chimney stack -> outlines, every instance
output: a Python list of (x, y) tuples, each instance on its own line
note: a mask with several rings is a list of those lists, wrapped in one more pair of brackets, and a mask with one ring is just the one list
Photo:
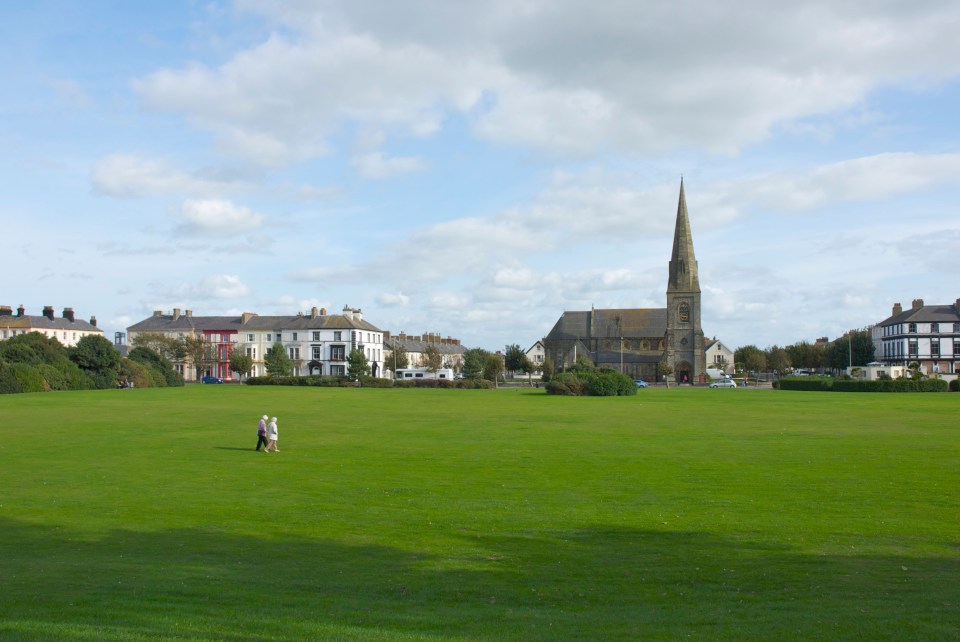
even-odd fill
[(25, 310), (23, 304), (20, 304), (17, 309), (17, 317), (23, 317), (25, 313)]
[(896, 316), (901, 314), (903, 310), (902, 311), (902, 306), (900, 302), (893, 304), (892, 312), (892, 316)]
[(97, 326), (97, 321), (95, 316), (91, 316), (89, 324), (95, 327)]
[(51, 321), (55, 320), (54, 319), (54, 311), (52, 306), (44, 306), (43, 311), (43, 316), (47, 318)]
[(163, 316), (162, 310), (156, 310), (152, 313), (154, 317), (158, 317)]
[(62, 316), (66, 319), (71, 322), (75, 322), (74, 310), (69, 307), (64, 308)]
[(173, 311), (172, 316), (174, 321), (175, 321), (179, 319), (181, 315), (181, 310), (178, 308), (173, 308)]
[(315, 305), (313, 308), (312, 306), (310, 318), (315, 320), (318, 315), (318, 309)]
[(0, 316), (12, 316), (13, 312), (10, 306), (0, 306)]
[(321, 308), (320, 311), (320, 315), (323, 316), (327, 316), (327, 312), (326, 308)]
[(917, 311), (924, 307), (924, 303), (923, 299), (914, 299), (912, 303), (912, 307), (913, 311)]

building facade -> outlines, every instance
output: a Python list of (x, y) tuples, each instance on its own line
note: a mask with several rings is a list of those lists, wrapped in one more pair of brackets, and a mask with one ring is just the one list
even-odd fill
[(734, 351), (715, 338), (705, 341), (705, 359), (707, 369), (720, 371), (726, 374), (733, 374), (734, 370)]
[(460, 340), (450, 337), (443, 338), (438, 333), (425, 333), (421, 335), (408, 335), (403, 332), (393, 336), (390, 332), (384, 332), (386, 376), (393, 377), (396, 366), (393, 357), (395, 349), (400, 348), (406, 352), (408, 360), (407, 368), (418, 368), (425, 365), (424, 353), (431, 346), (437, 349), (443, 357), (442, 367), (458, 372), (462, 371), (465, 349)]
[(705, 382), (707, 377), (703, 333), (701, 326), (701, 293), (683, 184), (681, 180), (672, 253), (668, 268), (666, 308), (646, 309), (611, 309), (565, 312), (543, 341), (546, 359), (553, 362), (558, 371), (571, 366), (582, 356), (597, 366), (616, 369), (632, 377), (652, 381), (661, 380), (661, 370), (668, 370), (675, 381), (682, 383)]
[(917, 363), (926, 375), (940, 375), (952, 380), (960, 370), (960, 298), (951, 304), (925, 305), (923, 299), (914, 299), (910, 309), (904, 310), (899, 302), (893, 306), (891, 316), (877, 325), (874, 331), (880, 343), (876, 356), (877, 361), (888, 366), (908, 366), (912, 363)]
[[(201, 338), (209, 345), (210, 359), (198, 376), (214, 376), (229, 380), (236, 379), (229, 366), (230, 358), (234, 351), (239, 351), (253, 359), (252, 377), (267, 374), (264, 359), (278, 341), (294, 365), (293, 375), (327, 375), (342, 376), (347, 374), (347, 356), (356, 348), (365, 354), (373, 377), (384, 377), (384, 332), (362, 318), (362, 310), (345, 306), (341, 315), (328, 315), (325, 309), (313, 308), (309, 314), (301, 313), (290, 316), (261, 316), (254, 313), (245, 313), (240, 316), (196, 316), (189, 310), (174, 309), (170, 315), (156, 310), (152, 316), (126, 329), (130, 344), (135, 344), (138, 336), (145, 334), (159, 334), (172, 339)], [(181, 360), (174, 364), (188, 382), (197, 379), (196, 369), (188, 362)]]
[(52, 306), (44, 306), (42, 315), (27, 315), (23, 305), (19, 305), (15, 314), (10, 306), (0, 306), (0, 340), (31, 332), (37, 332), (49, 338), (56, 338), (63, 346), (75, 346), (79, 340), (88, 335), (103, 335), (103, 331), (97, 327), (96, 317), (91, 317), (89, 322), (77, 319), (72, 308), (64, 308), (61, 317), (56, 317)]

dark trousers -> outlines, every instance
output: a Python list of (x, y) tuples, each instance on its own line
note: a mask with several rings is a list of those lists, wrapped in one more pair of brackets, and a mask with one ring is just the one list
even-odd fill
[(258, 442), (256, 448), (257, 452), (258, 450), (259, 452), (261, 445), (265, 447), (266, 447), (268, 442), (265, 435), (263, 434), (258, 434)]

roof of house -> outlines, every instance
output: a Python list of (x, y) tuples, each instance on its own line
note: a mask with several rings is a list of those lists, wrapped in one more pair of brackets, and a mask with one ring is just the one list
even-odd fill
[(425, 341), (418, 337), (411, 338), (407, 337), (402, 338), (393, 336), (384, 340), (385, 349), (392, 350), (398, 347), (402, 348), (408, 353), (423, 353), (429, 346), (433, 346), (442, 354), (448, 355), (455, 354), (464, 354), (468, 349), (458, 342), (440, 341)]
[(378, 328), (366, 320), (340, 315), (325, 315), (261, 316), (256, 314), (239, 316), (195, 316), (191, 314), (171, 315), (156, 314), (129, 327), (127, 332), (134, 333), (159, 332), (191, 332), (234, 331), (238, 332), (261, 331), (338, 329), (383, 332)]
[(8, 316), (0, 316), (0, 327), (4, 328), (30, 330), (51, 330), (93, 332), (103, 332), (100, 328), (86, 321), (78, 319), (73, 321), (63, 317), (55, 317), (51, 320), (47, 316), (38, 315)]
[(942, 305), (927, 305), (921, 306), (917, 309), (909, 308), (898, 314), (890, 317), (880, 323), (881, 326), (885, 326), (903, 323), (919, 323), (933, 322), (948, 323), (960, 321), (960, 312), (957, 305), (953, 304), (946, 304)]

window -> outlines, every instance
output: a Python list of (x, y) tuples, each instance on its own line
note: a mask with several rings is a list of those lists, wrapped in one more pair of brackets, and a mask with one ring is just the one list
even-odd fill
[(249, 342), (253, 342), (254, 340), (254, 333), (253, 335), (252, 333), (247, 335), (247, 341)]
[(939, 333), (940, 329), (939, 327), (939, 323), (931, 323), (931, 333)]
[(955, 339), (953, 345), (953, 352), (955, 356), (960, 356), (960, 340)]
[(299, 333), (296, 332), (292, 333), (292, 339), (293, 341), (297, 341), (298, 339), (298, 334)]
[(910, 340), (908, 347), (908, 353), (910, 357), (916, 357), (918, 353), (918, 345), (916, 340)]
[(917, 324), (915, 323), (910, 323), (908, 326), (908, 332), (911, 333), (916, 333), (917, 331)]
[(685, 302), (680, 304), (679, 309), (679, 320), (682, 322), (689, 322), (689, 305)]
[(269, 333), (267, 333), (266, 336), (266, 341), (269, 342), (272, 340), (272, 335)]
[(342, 332), (340, 331), (335, 331), (334, 334), (334, 340), (337, 341), (341, 341), (342, 339)]
[(312, 359), (317, 360), (321, 360), (322, 358), (322, 348), (316, 346), (312, 348)]
[(312, 340), (315, 341), (319, 341), (320, 339), (320, 332), (316, 331), (315, 330), (312, 334)]
[(331, 360), (336, 361), (345, 361), (345, 346), (340, 345), (338, 346), (331, 346)]
[(940, 356), (940, 341), (935, 339), (931, 341), (931, 356)]
[(953, 332), (957, 333), (960, 332), (960, 323), (954, 323), (953, 326)]
[(288, 348), (289, 359), (295, 360), (299, 360), (300, 356), (300, 347), (292, 347)]
[(256, 348), (254, 347), (249, 347), (247, 348), (246, 349), (246, 355), (252, 359), (256, 359)]

